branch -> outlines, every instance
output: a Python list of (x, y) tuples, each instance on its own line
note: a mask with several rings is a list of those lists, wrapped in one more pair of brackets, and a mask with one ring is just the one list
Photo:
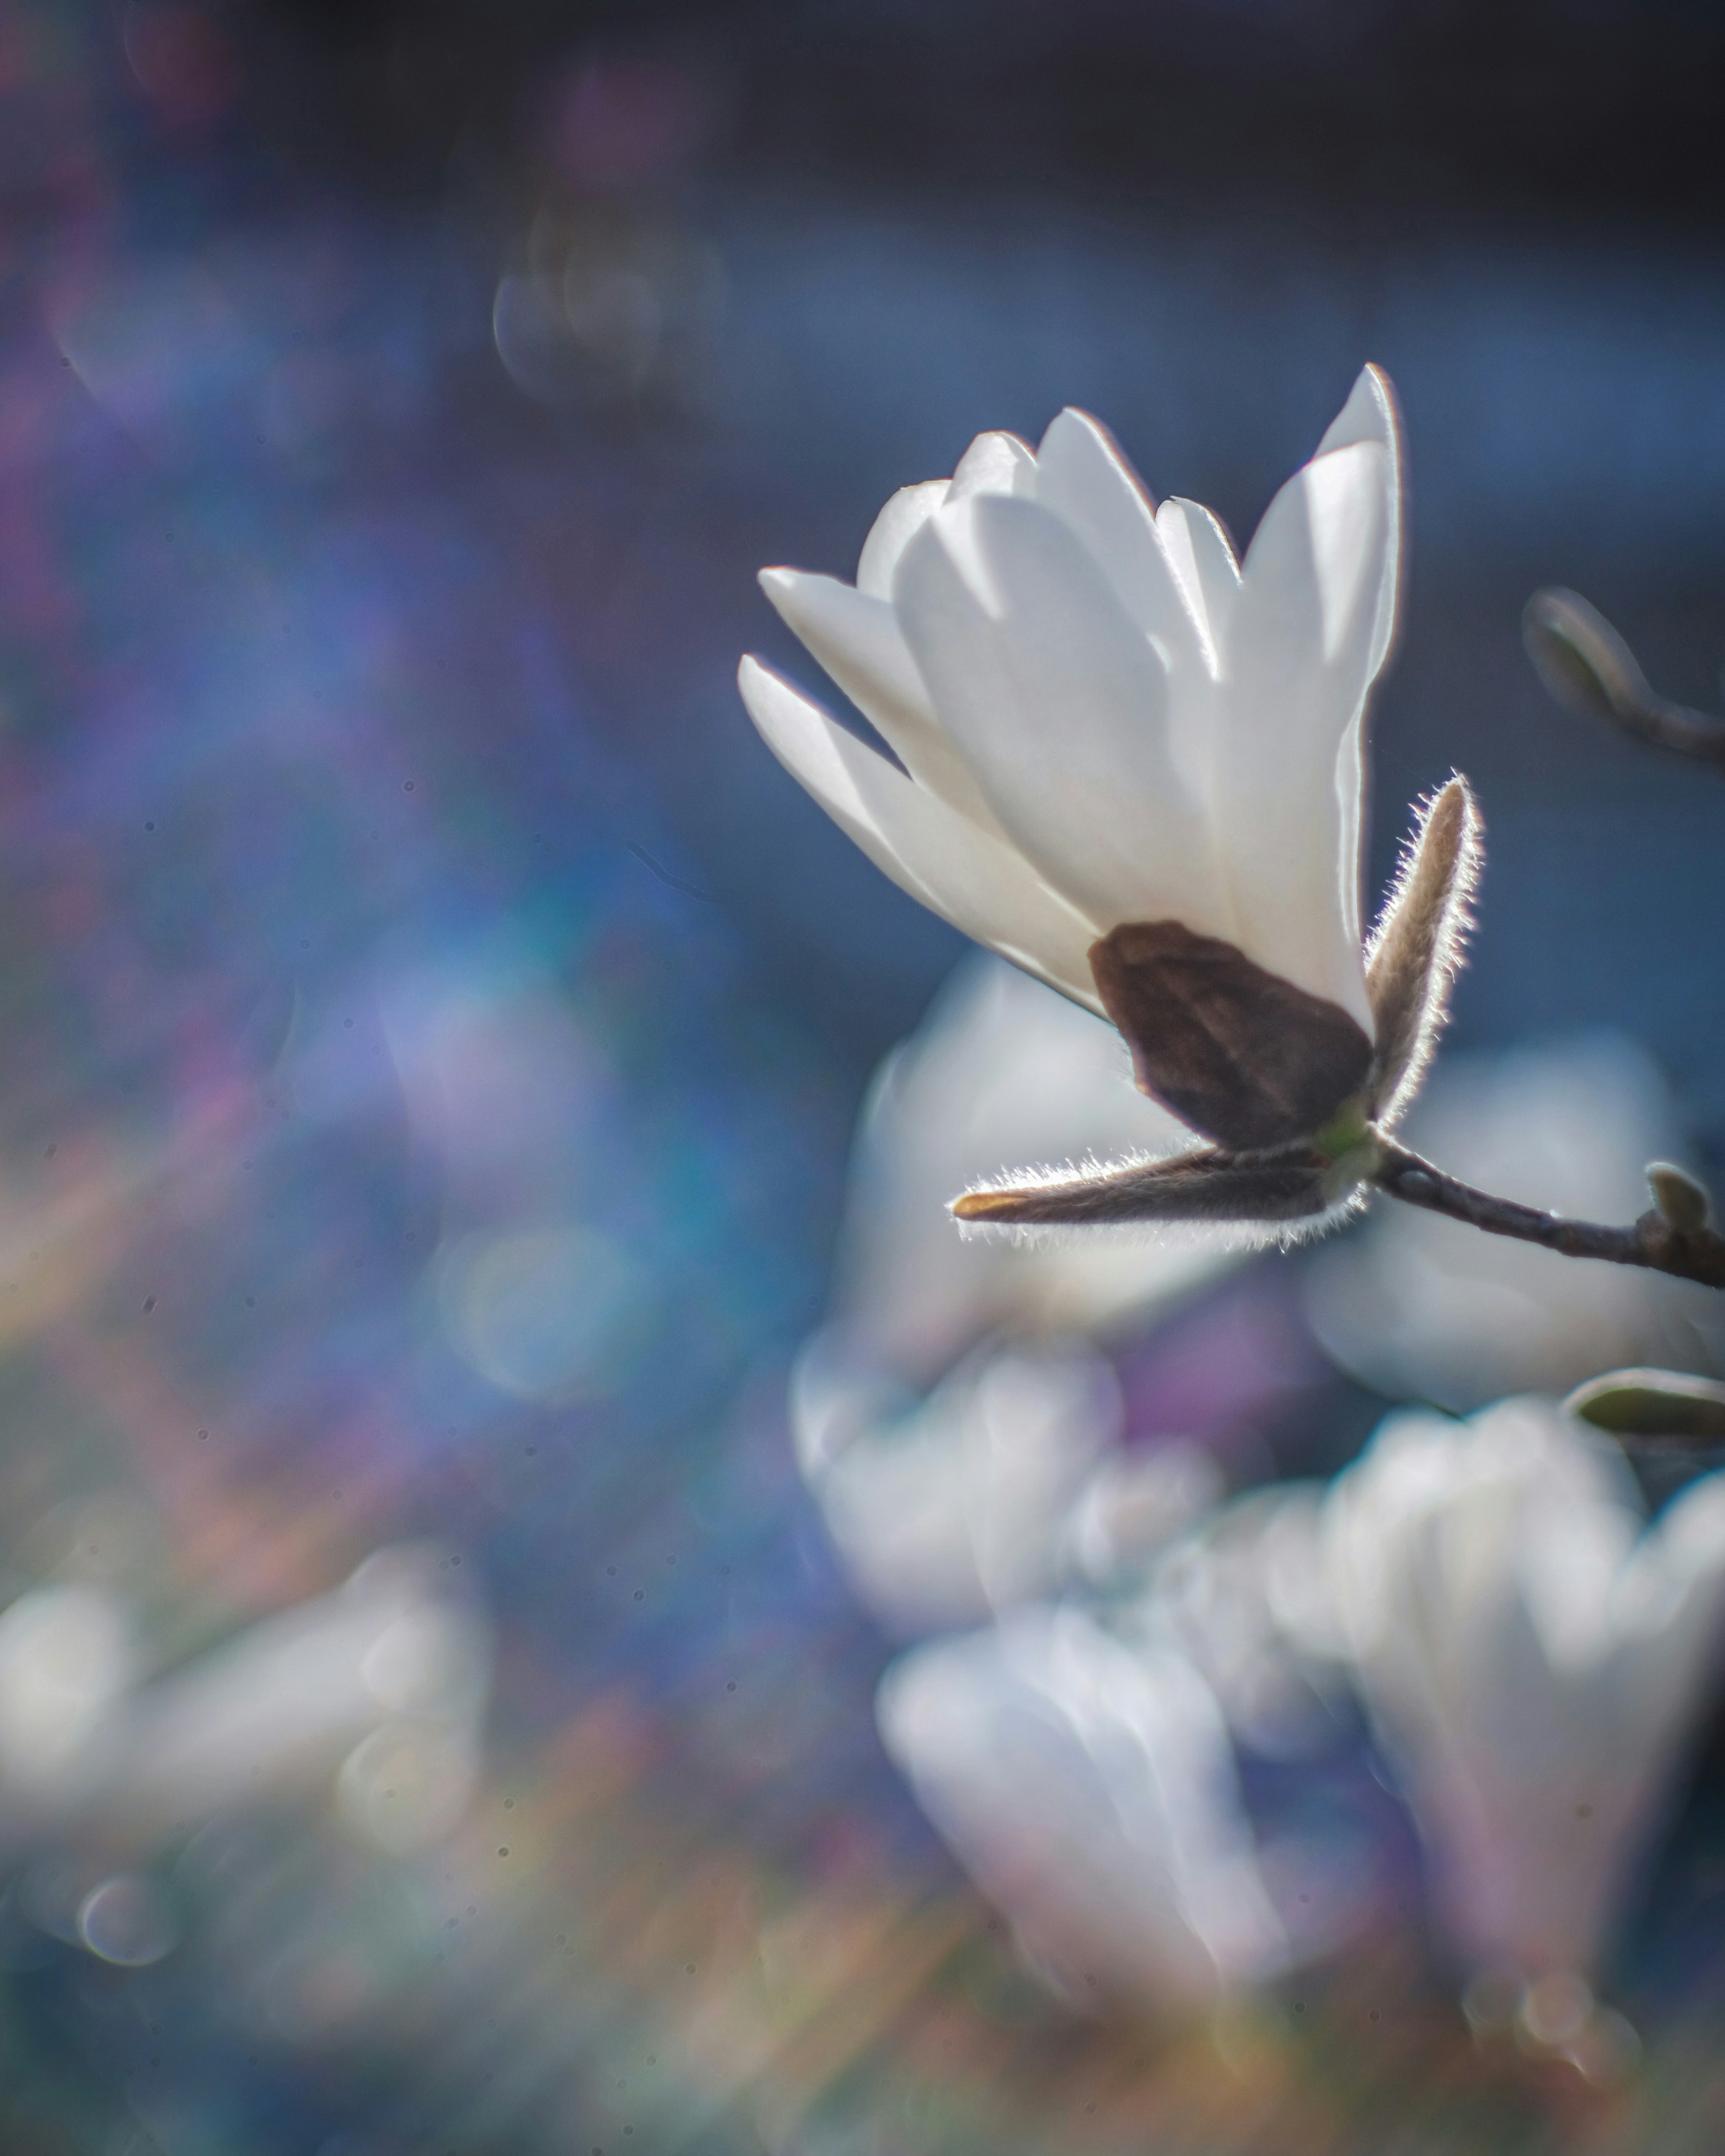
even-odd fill
[(1487, 1194), (1467, 1185), (1388, 1139), (1379, 1138), (1380, 1160), (1371, 1180), (1400, 1201), (1455, 1219), (1485, 1231), (1533, 1243), (1564, 1255), (1640, 1266), (1725, 1290), (1725, 1240), (1709, 1224), (1677, 1227), (1656, 1206), (1630, 1226), (1617, 1227), (1571, 1220)]

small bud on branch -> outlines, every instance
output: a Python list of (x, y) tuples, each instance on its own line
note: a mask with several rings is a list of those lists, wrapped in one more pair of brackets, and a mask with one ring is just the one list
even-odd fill
[(1604, 717), (1636, 738), (1677, 755), (1725, 763), (1725, 720), (1674, 702), (1653, 690), (1628, 645), (1604, 615), (1574, 591), (1555, 588), (1537, 591), (1528, 601), (1522, 619), (1523, 644), (1540, 679), (1557, 701), (1590, 716)]
[(1689, 1232), (1676, 1228), (1657, 1209), (1651, 1209), (1630, 1226), (1613, 1226), (1571, 1220), (1477, 1190), (1386, 1139), (1371, 1181), (1392, 1196), (1423, 1209), (1440, 1213), (1487, 1232), (1534, 1243), (1566, 1256), (1593, 1258), (1666, 1272), (1716, 1288), (1725, 1288), (1725, 1240), (1708, 1227)]
[(1657, 1209), (1668, 1225), (1681, 1235), (1693, 1235), (1708, 1229), (1712, 1224), (1712, 1209), (1709, 1194), (1704, 1186), (1682, 1169), (1670, 1163), (1655, 1162), (1648, 1164), (1645, 1173)]
[(1684, 1445), (1725, 1442), (1725, 1385), (1715, 1380), (1654, 1368), (1630, 1368), (1611, 1373), (1591, 1380), (1572, 1393), (1564, 1404), (1567, 1411), (1623, 1440)]

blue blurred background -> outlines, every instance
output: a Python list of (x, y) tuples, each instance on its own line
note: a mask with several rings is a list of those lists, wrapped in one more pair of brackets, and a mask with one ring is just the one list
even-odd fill
[[(1157, 490), (1210, 502), (1241, 540), (1373, 359), (1401, 393), (1412, 483), (1404, 645), (1376, 712), (1370, 880), (1382, 887), (1414, 795), (1461, 767), (1483, 801), (1490, 861), (1453, 1040), (1482, 1050), (1615, 1025), (1657, 1057), (1700, 1158), (1725, 1147), (1725, 793), (1547, 701), (1520, 652), (1519, 609), (1536, 584), (1575, 584), (1615, 619), (1668, 692), (1717, 709), (1725, 651), (1725, 23), (1700, 1), (815, 0), (600, 6), (578, 0), (0, 0), (0, 1589), (12, 1604), (67, 1588), (123, 1616), (140, 1697), (403, 1547), (490, 1691), (459, 1799), (420, 1836), (355, 1833), (319, 1793), (363, 1717), (204, 1805), (193, 1769), (143, 1822), (125, 1730), (101, 1789), (35, 1797), (0, 1775), (0, 2144), (13, 2151), (279, 2156), (1046, 2148), (1337, 2149), (1568, 2146), (1568, 2114), (1479, 2074), (1462, 2025), (1394, 1927), (1215, 2076), (1210, 2038), (1068, 2020), (1024, 1980), (878, 1747), (870, 1702), (890, 1645), (850, 1592), (798, 1476), (783, 1404), (790, 1358), (825, 1309), (853, 1122), (877, 1060), (918, 1021), (961, 943), (879, 876), (760, 747), (733, 688), (746, 648), (814, 680), (752, 582), (768, 561), (848, 574), (875, 508), (993, 426), (1035, 435), (1063, 403), (1101, 415)], [(1384, 1404), (1313, 1343), (1291, 1261), (1267, 1255), (1122, 1361), (1163, 1424), (1211, 1436), (1235, 1484), (1339, 1466)], [(1670, 2036), (1668, 2148), (1711, 2147), (1725, 2083), (1706, 2061), (1725, 2002), (1715, 1741), (1626, 1946), (1620, 1986)], [(111, 1878), (155, 1897), (117, 1946), (89, 1912)], [(1346, 2036), (1361, 1999), (1397, 1996), (1398, 2034), (1368, 2059)], [(1274, 1382), (1239, 1398), (1241, 1331), (1274, 1345)], [(1387, 1907), (1414, 1861), (1389, 1822)]]

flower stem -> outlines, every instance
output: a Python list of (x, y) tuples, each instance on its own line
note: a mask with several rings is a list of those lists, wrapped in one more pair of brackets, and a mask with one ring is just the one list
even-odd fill
[(1387, 1139), (1381, 1139), (1382, 1158), (1371, 1181), (1401, 1202), (1446, 1215), (1490, 1233), (1534, 1243), (1564, 1255), (1641, 1266), (1725, 1290), (1725, 1240), (1709, 1227), (1681, 1233), (1653, 1209), (1629, 1226), (1612, 1226), (1568, 1219), (1480, 1191)]

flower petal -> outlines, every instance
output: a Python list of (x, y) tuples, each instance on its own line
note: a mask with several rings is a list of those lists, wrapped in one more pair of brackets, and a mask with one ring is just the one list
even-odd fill
[(889, 602), (866, 595), (829, 577), (783, 568), (762, 570), (758, 582), (778, 612), (840, 689), (876, 728), (915, 779), (973, 821), (1000, 836), (996, 821), (973, 776), (942, 728)]
[(883, 507), (865, 539), (858, 563), (855, 588), (866, 596), (886, 600), (891, 599), (893, 575), (905, 546), (926, 520), (947, 499), (951, 481), (942, 479), (911, 485), (897, 490)]
[(1202, 663), (1199, 649), (1205, 634), (1197, 609), (1167, 560), (1148, 495), (1106, 431), (1089, 415), (1069, 407), (1055, 418), (1044, 435), (1038, 453), (1037, 501), (1070, 525), (1112, 585), (1128, 615), (1156, 644), (1170, 670)]
[(1157, 513), (1157, 527), (1168, 560), (1207, 644), (1206, 659), (1212, 671), (1219, 675), (1224, 647), (1240, 587), (1240, 571), (1227, 534), (1212, 512), (1201, 505), (1177, 496), (1165, 501)]
[(1203, 817), (1176, 772), (1167, 740), (1167, 679), (1160, 661), (1080, 542), (1063, 521), (1032, 502), (986, 497), (947, 506), (926, 524), (901, 559), (894, 602), (908, 643), (946, 726), (1004, 828), (1043, 879), (1106, 930), (1127, 919), (1179, 918), (1195, 929), (1230, 933)]
[(1037, 476), (1035, 461), (1026, 444), (1017, 437), (1002, 431), (981, 434), (973, 441), (954, 471), (947, 499), (954, 502), (982, 495), (1035, 496)]
[[(1376, 613), (1368, 663), (1368, 683), (1382, 672), (1394, 645), (1399, 593), (1402, 499), (1399, 423), (1392, 384), (1380, 368), (1368, 365), (1360, 373), (1341, 413), (1326, 432), (1317, 454), (1320, 456), (1358, 444), (1376, 442), (1384, 449), (1388, 460), (1388, 535), (1383, 555)], [(1343, 804), (1341, 847), (1344, 860), (1357, 860), (1360, 848), (1360, 823), (1363, 798), (1363, 767), (1352, 777), (1337, 771)]]
[(1296, 474), (1273, 501), (1249, 552), (1225, 653), (1228, 721), (1218, 745), (1217, 819), (1224, 834), (1241, 948), (1267, 969), (1340, 1005), (1371, 1029), (1360, 945), (1358, 835), (1361, 720), (1369, 680), (1384, 555), (1391, 542), (1393, 468), (1382, 444), (1368, 441), (1324, 454)]
[(1387, 659), (1394, 637), (1399, 577), (1399, 549), (1402, 500), (1399, 423), (1392, 384), (1380, 368), (1368, 365), (1358, 378), (1345, 405), (1319, 444), (1318, 456), (1359, 443), (1376, 442), (1384, 449), (1389, 462), (1389, 536), (1384, 555), (1369, 666), (1369, 679), (1377, 677)]
[(869, 857), (903, 890), (968, 935), (1100, 1015), (1086, 956), (1097, 929), (1040, 882), (1020, 857), (914, 783), (839, 725), (791, 685), (752, 657), (742, 660), (737, 680), (745, 704), (771, 750)]

